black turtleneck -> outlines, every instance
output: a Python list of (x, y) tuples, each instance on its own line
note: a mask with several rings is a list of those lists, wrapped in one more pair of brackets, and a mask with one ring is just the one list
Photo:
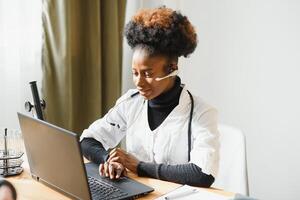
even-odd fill
[[(191, 185), (203, 187), (210, 187), (214, 181), (214, 177), (212, 175), (208, 175), (202, 172), (202, 169), (193, 163), (173, 165), (140, 162), (137, 167), (137, 172), (139, 176), (144, 176), (178, 183)], [(155, 130), (166, 118), (174, 108), (178, 105), (180, 96), (182, 90), (180, 77), (176, 77), (175, 83), (173, 87), (168, 91), (151, 100), (148, 101), (148, 122), (151, 130)], [(104, 149), (101, 143), (93, 138), (84, 138), (81, 143), (82, 152), (85, 157), (94, 162), (98, 164), (105, 162), (109, 156), (109, 152)]]
[(150, 128), (152, 131), (158, 127), (166, 118), (174, 108), (178, 105), (180, 96), (182, 89), (181, 85), (181, 81), (179, 77), (176, 77), (176, 79), (173, 87), (168, 91), (151, 100), (148, 101), (148, 121)]

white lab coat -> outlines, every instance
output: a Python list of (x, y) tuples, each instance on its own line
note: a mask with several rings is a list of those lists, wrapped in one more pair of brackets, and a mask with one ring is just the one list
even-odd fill
[[(117, 100), (116, 106), (109, 111), (104, 117), (91, 124), (89, 128), (84, 130), (81, 136), (81, 140), (86, 137), (92, 137), (101, 142), (105, 149), (114, 148), (126, 135), (126, 145), (127, 151), (137, 157), (140, 161), (157, 163), (174, 164), (183, 164), (188, 163), (188, 125), (191, 106), (191, 101), (187, 91), (184, 86), (178, 104), (162, 123), (159, 127), (152, 131), (149, 126), (147, 113), (148, 105), (147, 101), (140, 95), (129, 97), (138, 90), (130, 90)], [(194, 109), (192, 123), (192, 146), (190, 163), (193, 163), (200, 167), (204, 173), (211, 174), (215, 177), (217, 176), (219, 157), (219, 135), (217, 125), (217, 112), (214, 108), (207, 104), (199, 97), (193, 96), (194, 100)], [(114, 126), (109, 123), (117, 124)]]

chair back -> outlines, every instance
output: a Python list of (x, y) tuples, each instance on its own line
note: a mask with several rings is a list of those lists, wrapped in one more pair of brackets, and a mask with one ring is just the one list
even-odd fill
[(249, 195), (248, 182), (247, 166), (246, 151), (246, 146), (245, 137), (241, 131), (233, 127), (225, 125), (219, 125), (220, 139), (220, 156), (219, 169), (218, 174), (212, 187), (214, 187), (222, 189), (236, 193), (244, 194), (245, 195)]

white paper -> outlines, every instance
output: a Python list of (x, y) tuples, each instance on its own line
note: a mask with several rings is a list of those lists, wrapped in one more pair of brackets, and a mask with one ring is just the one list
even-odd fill
[(181, 200), (223, 200), (227, 200), (232, 199), (232, 197), (228, 197), (218, 194), (207, 191), (203, 189), (190, 186), (186, 185), (183, 186), (178, 188), (156, 199), (157, 200)]

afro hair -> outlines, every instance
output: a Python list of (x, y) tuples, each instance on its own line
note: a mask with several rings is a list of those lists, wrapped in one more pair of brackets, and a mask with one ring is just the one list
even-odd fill
[(183, 16), (180, 12), (164, 7), (160, 7), (153, 9), (145, 9), (141, 10), (126, 24), (125, 29), (125, 36), (127, 39), (129, 46), (134, 49), (134, 48), (139, 47), (147, 48), (150, 54), (161, 54), (171, 56), (175, 56), (179, 57), (182, 56), (186, 57), (194, 51), (197, 45), (197, 35), (194, 28), (186, 16)]

